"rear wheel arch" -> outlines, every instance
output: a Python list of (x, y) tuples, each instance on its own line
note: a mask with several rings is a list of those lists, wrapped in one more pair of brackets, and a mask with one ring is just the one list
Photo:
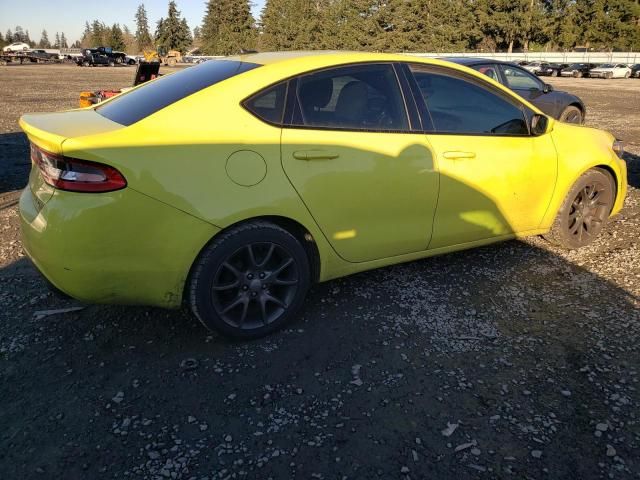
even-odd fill
[(218, 232), (204, 244), (193, 260), (189, 270), (183, 291), (183, 303), (188, 301), (189, 288), (188, 287), (191, 283), (195, 269), (202, 255), (210, 245), (223, 235), (232, 230), (244, 225), (255, 223), (267, 222), (277, 226), (285, 230), (289, 233), (302, 245), (308, 258), (311, 271), (311, 279), (313, 283), (318, 283), (320, 276), (321, 263), (319, 250), (316, 244), (315, 239), (308, 229), (299, 222), (288, 217), (273, 215), (266, 215), (247, 218), (229, 225)]

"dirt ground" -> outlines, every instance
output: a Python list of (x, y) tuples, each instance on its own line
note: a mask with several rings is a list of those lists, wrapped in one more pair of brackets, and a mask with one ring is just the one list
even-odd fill
[[(640, 478), (640, 80), (548, 79), (554, 86), (580, 95), (588, 107), (587, 124), (612, 131), (628, 144), (629, 192), (623, 212), (611, 220), (601, 238), (589, 247), (568, 253), (534, 237), (360, 274), (314, 287), (300, 318), (284, 331), (251, 343), (232, 343), (208, 332), (185, 311), (167, 311), (151, 308), (83, 305), (54, 297), (22, 255), (15, 193), (25, 185), (29, 166), (27, 143), (16, 122), (23, 113), (75, 107), (79, 91), (126, 86), (132, 82), (134, 68), (81, 68), (70, 66), (14, 65), (0, 68), (0, 399), (0, 479), (180, 478), (187, 479), (254, 478), (262, 479), (429, 478), (565, 479)], [(48, 316), (42, 311), (80, 306), (80, 310)]]

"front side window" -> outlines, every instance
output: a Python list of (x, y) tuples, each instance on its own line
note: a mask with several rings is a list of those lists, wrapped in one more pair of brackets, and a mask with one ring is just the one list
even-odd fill
[(291, 124), (296, 126), (317, 127), (337, 129), (384, 131), (408, 131), (408, 121), (403, 99), (393, 67), (387, 63), (334, 68), (302, 76), (298, 78), (295, 92), (297, 103)]
[(412, 66), (411, 69), (434, 125), (435, 130), (439, 133), (495, 135), (528, 135), (528, 128), (522, 108), (491, 90), (470, 79), (463, 78), (457, 74), (439, 70), (426, 69), (419, 66)]
[(508, 87), (515, 90), (529, 90), (533, 89), (538, 90), (542, 89), (539, 81), (529, 73), (515, 67), (506, 65), (502, 67), (506, 82)]

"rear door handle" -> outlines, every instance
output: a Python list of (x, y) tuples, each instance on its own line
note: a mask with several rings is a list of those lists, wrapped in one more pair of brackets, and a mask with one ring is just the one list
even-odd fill
[(293, 152), (293, 157), (300, 160), (326, 160), (335, 159), (339, 157), (339, 153), (329, 151), (321, 150), (303, 150)]
[(476, 155), (474, 152), (454, 151), (448, 151), (443, 153), (443, 157), (449, 159), (472, 159), (476, 157)]

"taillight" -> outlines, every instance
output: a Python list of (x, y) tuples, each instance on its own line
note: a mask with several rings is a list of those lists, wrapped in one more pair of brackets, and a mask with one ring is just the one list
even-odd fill
[(38, 167), (45, 182), (58, 189), (76, 192), (108, 192), (118, 190), (126, 187), (127, 183), (122, 174), (114, 168), (103, 164), (56, 155), (41, 149), (31, 143), (31, 159)]

